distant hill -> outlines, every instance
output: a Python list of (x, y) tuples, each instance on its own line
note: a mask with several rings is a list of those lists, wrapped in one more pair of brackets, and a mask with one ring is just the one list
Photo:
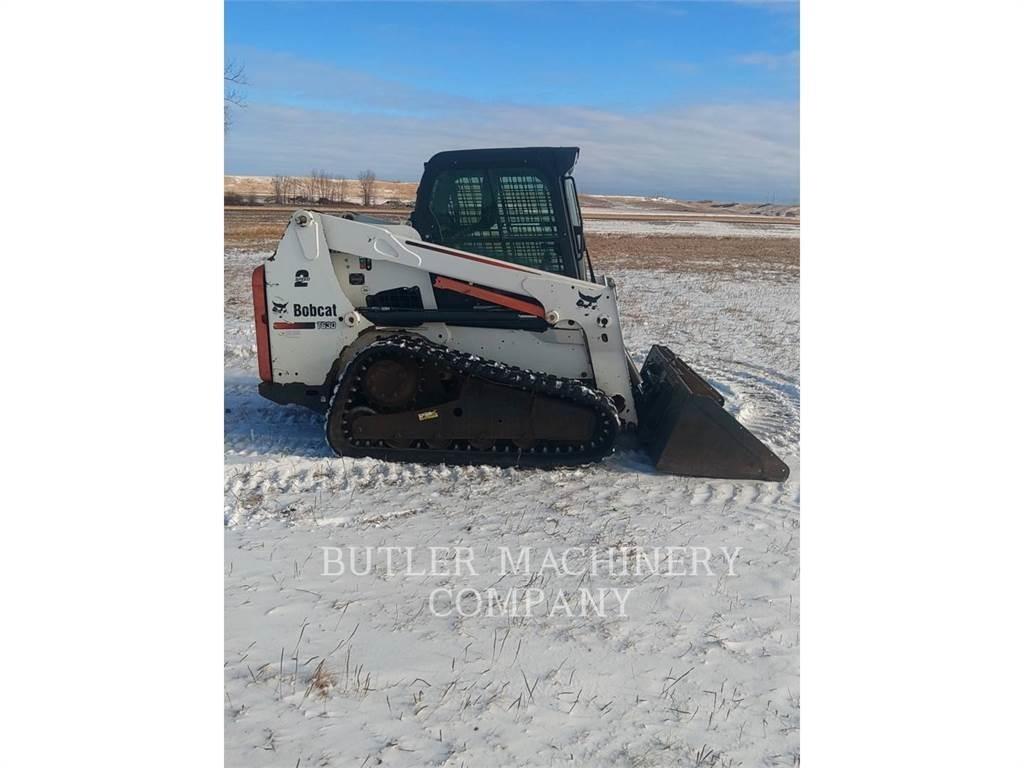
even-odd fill
[[(224, 175), (224, 196), (235, 195), (240, 198), (239, 202), (252, 203), (264, 203), (273, 202), (274, 198), (273, 176), (240, 176)], [(391, 201), (411, 207), (414, 201), (418, 184), (413, 182), (379, 180), (375, 182), (374, 198), (377, 205), (383, 205)], [(343, 179), (339, 178), (334, 180), (337, 185), (344, 187), (344, 199), (337, 202), (356, 204), (361, 203), (361, 197), (359, 183), (356, 179)], [(301, 184), (309, 177), (292, 177)]]
[[(776, 216), (790, 218), (800, 218), (800, 205), (792, 205), (722, 202), (708, 200), (686, 201), (660, 196), (600, 195), (580, 194), (582, 208), (603, 212), (641, 213), (647, 212)], [(274, 202), (273, 178), (269, 176), (246, 176), (224, 175), (224, 195), (236, 196), (239, 202), (256, 204)], [(418, 182), (377, 180), (374, 197), (377, 205), (403, 205), (410, 208), (414, 204)], [(344, 199), (337, 202), (356, 204), (361, 202), (359, 183), (354, 179), (336, 179), (335, 183), (344, 187)], [(293, 177), (301, 185), (306, 177)]]
[(710, 200), (684, 201), (661, 196), (657, 197), (617, 195), (598, 195), (580, 194), (582, 208), (597, 211), (632, 213), (654, 212), (677, 213), (778, 216), (792, 218), (800, 218), (800, 205), (792, 205), (722, 202)]

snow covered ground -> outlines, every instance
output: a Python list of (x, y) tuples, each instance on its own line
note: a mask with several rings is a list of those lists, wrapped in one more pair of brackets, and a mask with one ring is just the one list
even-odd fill
[[(655, 474), (644, 455), (627, 447), (598, 466), (556, 471), (435, 467), (333, 458), (324, 442), (321, 418), (300, 408), (279, 406), (259, 399), (247, 275), (265, 254), (225, 254), (225, 730), (229, 766), (525, 766), (791, 766), (799, 763), (799, 291), (797, 274), (617, 271), (626, 343), (639, 364), (652, 342), (666, 343), (723, 391), (731, 411), (791, 465), (793, 477), (784, 484), (712, 481)], [(438, 589), (542, 589), (547, 599), (533, 615), (434, 615), (428, 601)], [(592, 548), (621, 553), (631, 566), (627, 575), (533, 568), (530, 574), (502, 573), (501, 548), (568, 553), (572, 563)], [(366, 575), (325, 575), (323, 547), (389, 547), (414, 547), (417, 566), (389, 574), (378, 558)], [(476, 574), (421, 576), (426, 547), (472, 547)], [(708, 567), (655, 573), (640, 567), (643, 553), (670, 546), (711, 553)], [(584, 612), (579, 590), (630, 589), (624, 614)], [(550, 597), (562, 589), (571, 612), (549, 615)], [(724, 557), (740, 548), (730, 576)]]
[[(586, 230), (588, 234), (673, 235), (716, 237), (787, 238), (799, 238), (799, 226), (791, 223), (740, 223), (732, 221), (669, 221), (613, 219), (586, 219)], [(671, 214), (649, 214), (665, 218), (671, 218)]]

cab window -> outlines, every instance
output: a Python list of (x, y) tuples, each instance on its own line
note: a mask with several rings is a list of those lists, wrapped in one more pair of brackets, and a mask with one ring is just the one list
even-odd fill
[(541, 174), (527, 168), (482, 170), (448, 170), (439, 175), (430, 198), (429, 209), (442, 244), (494, 258), (561, 274), (573, 274), (562, 251), (555, 210), (550, 189)]

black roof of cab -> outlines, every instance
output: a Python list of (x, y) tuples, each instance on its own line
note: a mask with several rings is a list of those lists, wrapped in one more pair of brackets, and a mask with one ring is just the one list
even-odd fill
[(501, 167), (529, 166), (547, 171), (558, 176), (563, 176), (570, 172), (575, 164), (580, 151), (578, 147), (522, 147), (520, 148), (496, 148), (442, 151), (432, 156), (424, 165), (424, 172), (420, 187), (423, 188), (423, 182), (433, 178), (438, 172), (452, 168)]

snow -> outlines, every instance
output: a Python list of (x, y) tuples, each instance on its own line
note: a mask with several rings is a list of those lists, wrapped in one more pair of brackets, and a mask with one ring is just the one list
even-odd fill
[[(638, 363), (654, 341), (669, 345), (725, 394), (729, 409), (791, 465), (792, 477), (784, 484), (717, 481), (656, 474), (643, 454), (627, 445), (600, 465), (552, 471), (410, 465), (332, 457), (324, 441), (320, 416), (262, 400), (256, 393), (255, 350), (245, 276), (266, 254), (226, 253), (225, 382), (225, 730), (227, 765), (354, 766), (498, 765), (793, 765), (799, 761), (799, 289), (795, 275), (618, 271), (615, 275), (628, 348)], [(710, 551), (713, 574), (570, 574), (557, 569), (515, 575), (504, 570), (501, 550), (566, 553), (572, 547), (614, 551), (633, 558), (669, 546)], [(535, 615), (434, 615), (428, 604), (433, 589), (542, 589), (547, 601)], [(324, 569), (324, 547), (410, 547), (417, 565), (390, 573), (379, 560), (364, 576)], [(476, 574), (422, 576), (430, 547), (470, 547)], [(630, 589), (625, 614), (579, 615), (579, 589)], [(559, 590), (568, 595), (573, 616), (547, 614)], [(732, 576), (724, 556), (738, 548)]]
[(649, 218), (661, 218), (669, 221), (679, 219), (693, 219), (724, 220), (744, 224), (740, 219), (749, 220), (745, 223), (758, 223), (766, 222), (770, 224), (799, 223), (799, 219), (783, 217), (779, 215), (736, 212), (730, 210), (709, 212), (705, 211), (678, 210), (655, 208), (643, 208), (631, 207), (627, 209), (619, 207), (612, 208), (582, 206), (581, 211), (584, 218), (591, 217), (614, 219), (618, 217), (622, 219), (629, 219), (638, 217)]
[[(799, 225), (791, 224), (755, 223), (740, 223), (729, 221), (666, 221), (599, 219), (587, 218), (586, 227), (588, 233), (601, 234), (653, 235), (657, 236), (680, 235), (714, 237), (793, 238), (799, 238)], [(646, 214), (647, 215), (671, 218), (671, 214)]]

